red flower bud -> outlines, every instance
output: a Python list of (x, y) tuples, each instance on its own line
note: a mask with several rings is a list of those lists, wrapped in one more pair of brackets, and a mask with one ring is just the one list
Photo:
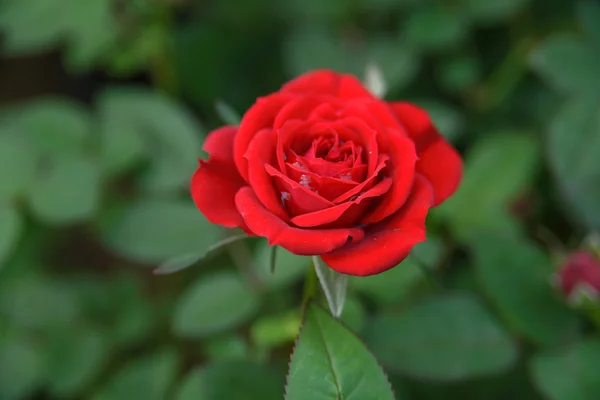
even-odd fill
[(560, 288), (566, 297), (571, 297), (582, 289), (594, 298), (600, 298), (600, 261), (591, 253), (587, 251), (577, 251), (567, 257), (558, 273), (558, 281)]

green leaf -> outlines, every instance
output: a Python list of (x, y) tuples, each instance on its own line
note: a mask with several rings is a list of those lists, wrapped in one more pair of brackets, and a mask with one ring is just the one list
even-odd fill
[(448, 92), (461, 94), (477, 83), (480, 79), (482, 74), (482, 69), (479, 58), (471, 56), (462, 56), (458, 57), (454, 57), (443, 63), (439, 66), (437, 71), (439, 76), (439, 80), (442, 87)]
[(8, 125), (25, 140), (31, 150), (35, 149), (38, 155), (52, 158), (73, 155), (81, 155), (88, 150), (91, 144), (93, 130), (92, 129), (93, 122), (89, 112), (78, 103), (68, 99), (53, 97), (48, 97), (29, 102), (21, 106), (9, 110), (7, 120)]
[(155, 353), (130, 361), (121, 367), (116, 373), (93, 399), (96, 400), (129, 400), (133, 399), (156, 400), (164, 400), (177, 374), (179, 362), (179, 358), (174, 350), (170, 349), (164, 349)]
[(251, 327), (250, 334), (253, 342), (259, 346), (269, 348), (279, 346), (286, 343), (294, 341), (298, 334), (301, 323), (301, 317), (299, 311), (295, 309), (281, 314), (263, 317), (256, 320)]
[(134, 122), (124, 118), (120, 118), (112, 112), (105, 102), (100, 102), (98, 109), (100, 129), (100, 157), (103, 170), (109, 176), (118, 174), (127, 171), (143, 161), (147, 155), (149, 150), (146, 145), (143, 134), (136, 126)]
[(3, 400), (17, 400), (29, 398), (41, 387), (45, 372), (43, 359), (34, 341), (29, 339), (22, 334), (0, 332), (0, 398)]
[(435, 211), (441, 215), (449, 222), (451, 227), (461, 240), (465, 241), (472, 233), (485, 228), (514, 232), (518, 230), (517, 222), (507, 212), (511, 200), (515, 200), (520, 193), (527, 187), (539, 165), (539, 145), (533, 137), (525, 132), (509, 132), (486, 135), (472, 146), (466, 157), (463, 178), (457, 192)]
[[(56, 1), (48, 0), (39, 1), (25, 4), (14, 0), (9, 0), (3, 2), (0, 8), (0, 29), (6, 34), (6, 41), (3, 47), (3, 50), (13, 54), (25, 53), (38, 51), (43, 49), (50, 45), (54, 45), (57, 40), (63, 31), (64, 19), (69, 17), (64, 11), (54, 7), (57, 5)], [(30, 29), (33, 25), (37, 29)]]
[(461, 294), (434, 297), (412, 305), (400, 315), (380, 315), (369, 323), (365, 333), (365, 340), (371, 347), (375, 355), (392, 371), (419, 379), (442, 381), (457, 381), (490, 375), (504, 372), (516, 362), (518, 353), (516, 346), (484, 307), (474, 298)]
[(41, 276), (31, 274), (25, 277), (12, 281), (1, 287), (0, 294), (0, 316), (7, 318), (12, 326), (28, 329), (34, 329), (44, 331), (66, 329), (74, 323), (81, 315), (81, 310), (76, 298), (61, 282)]
[(49, 390), (52, 395), (58, 398), (69, 398), (84, 394), (89, 385), (93, 383), (108, 361), (110, 347), (106, 337), (100, 332), (89, 329), (76, 329), (57, 334), (48, 350), (47, 358)]
[(461, 20), (460, 16), (447, 11), (432, 7), (411, 13), (403, 26), (403, 34), (410, 46), (419, 51), (430, 51), (434, 52), (448, 50), (461, 44), (467, 36), (468, 32), (468, 27), (465, 21)]
[(597, 23), (600, 19), (600, 4), (593, 0), (583, 0), (578, 2), (577, 7), (577, 17), (579, 22), (589, 35), (590, 39), (594, 41), (596, 46), (600, 46), (600, 25)]
[(45, 50), (61, 44), (66, 37), (68, 51), (67, 58), (72, 66), (80, 67), (87, 66), (101, 56), (103, 51), (115, 39), (118, 32), (112, 13), (110, 0), (92, 0), (72, 3), (67, 0), (40, 0), (25, 3), (15, 0), (5, 0), (0, 8), (0, 30), (4, 31), (5, 35), (4, 51), (14, 55), (28, 54)]
[(181, 400), (275, 400), (281, 398), (283, 390), (283, 382), (279, 375), (266, 366), (246, 361), (223, 361), (208, 364), (204, 367), (191, 371), (181, 383), (176, 393), (175, 400)]
[(500, 0), (490, 1), (468, 0), (463, 0), (463, 8), (462, 12), (466, 14), (471, 19), (479, 23), (487, 24), (504, 22), (508, 20), (527, 7), (531, 0)]
[(11, 200), (24, 192), (32, 182), (35, 172), (36, 159), (34, 151), (20, 135), (23, 133), (19, 131), (13, 132), (9, 130), (0, 130), (0, 201), (5, 200)]
[(243, 234), (230, 236), (212, 245), (205, 249), (195, 253), (181, 255), (170, 259), (161, 264), (158, 268), (154, 270), (154, 274), (169, 274), (177, 272), (190, 267), (202, 260), (208, 253), (221, 248), (239, 240), (248, 238), (248, 234)]
[(234, 334), (230, 335), (217, 337), (203, 341), (204, 345), (204, 349), (208, 358), (213, 361), (218, 360), (244, 360), (249, 358), (249, 347), (247, 341), (242, 337)]
[(548, 133), (548, 157), (560, 190), (568, 205), (565, 210), (589, 228), (600, 229), (600, 178), (600, 102), (582, 99), (570, 99), (551, 121)]
[(120, 126), (127, 130), (137, 130), (143, 138), (150, 155), (151, 165), (144, 175), (142, 185), (145, 189), (153, 191), (167, 191), (187, 187), (189, 180), (197, 166), (197, 159), (201, 151), (202, 140), (197, 122), (178, 104), (172, 101), (163, 95), (139, 88), (108, 89), (99, 97), (99, 107), (103, 112), (104, 118), (110, 118), (115, 127)]
[(596, 94), (600, 88), (596, 73), (600, 68), (600, 52), (582, 39), (574, 35), (558, 34), (548, 38), (537, 47), (530, 55), (530, 65), (545, 80), (556, 89), (569, 94)]
[[(439, 261), (442, 249), (440, 243), (428, 238), (428, 241), (417, 244), (410, 255), (396, 267), (382, 273), (365, 277), (350, 277), (349, 281), (350, 287), (360, 292), (379, 303), (386, 304), (398, 302), (404, 299), (425, 277), (422, 268), (418, 263), (425, 261), (425, 268), (433, 268)], [(421, 261), (420, 255), (432, 258)]]
[(258, 311), (259, 301), (257, 296), (242, 280), (238, 275), (232, 272), (223, 271), (210, 276), (202, 277), (183, 293), (177, 304), (172, 321), (172, 327), (175, 334), (184, 338), (201, 338), (236, 327), (246, 322)]
[(554, 270), (553, 264), (548, 256), (523, 238), (495, 233), (480, 232), (471, 238), (470, 243), (475, 263), (476, 273), (486, 293), (515, 329), (531, 340), (543, 345), (556, 345), (567, 342), (575, 336), (579, 326), (577, 317), (562, 303), (554, 292), (549, 282), (550, 277)]
[(92, 218), (99, 209), (101, 192), (101, 175), (99, 166), (93, 160), (80, 156), (72, 155), (49, 160), (48, 164), (45, 169), (37, 174), (28, 194), (28, 203), (34, 215), (42, 221), (49, 224), (70, 224), (85, 221)]
[(136, 275), (131, 272), (120, 271), (102, 279), (97, 274), (87, 275), (78, 275), (69, 279), (63, 279), (67, 287), (76, 297), (76, 302), (82, 307), (85, 314), (91, 320), (109, 328), (108, 339), (113, 345), (127, 347), (145, 342), (147, 338), (155, 332), (155, 326), (158, 321), (157, 314), (161, 311), (149, 297), (144, 282), (142, 281), (143, 275)]
[(270, 288), (274, 289), (288, 286), (300, 280), (305, 274), (310, 264), (310, 258), (305, 256), (299, 256), (289, 252), (283, 248), (278, 248), (274, 272), (271, 272), (270, 266), (271, 248), (266, 241), (262, 238), (255, 251), (254, 260), (252, 264), (255, 269), (258, 276), (263, 283)]
[[(126, 41), (121, 41), (111, 53), (108, 68), (110, 72), (118, 77), (126, 77), (136, 72), (141, 68), (147, 68), (149, 62), (160, 59), (160, 57), (164, 57), (165, 48), (170, 45), (169, 41), (170, 27), (162, 21), (158, 20), (153, 22), (149, 21), (139, 25), (137, 30), (134, 34), (130, 34)], [(157, 87), (162, 85), (156, 82)], [(164, 71), (165, 75), (170, 72)]]
[(394, 400), (394, 395), (385, 374), (374, 357), (359, 339), (320, 307), (312, 305), (306, 311), (304, 323), (291, 359), (286, 388), (285, 400), (357, 399), (372, 400)]
[(550, 400), (594, 400), (600, 398), (600, 377), (598, 367), (598, 361), (600, 357), (600, 341), (596, 339), (587, 339), (560, 351), (546, 352), (535, 356), (531, 361), (531, 374), (535, 384), (546, 398)]
[(0, 205), (0, 270), (1, 270), (5, 262), (15, 249), (18, 241), (20, 239), (23, 229), (23, 222), (21, 217), (17, 211), (11, 207)]
[(342, 314), (346, 298), (348, 279), (348, 275), (337, 272), (321, 262), (318, 256), (313, 256), (313, 261), (315, 270), (324, 293), (331, 312), (334, 317), (339, 318)]
[(126, 346), (142, 342), (152, 335), (153, 329), (156, 324), (156, 314), (155, 305), (146, 298), (138, 297), (134, 294), (130, 294), (128, 301), (120, 303), (113, 322), (112, 338), (115, 342)]
[(101, 222), (101, 234), (104, 241), (112, 251), (133, 260), (148, 264), (159, 263), (177, 256), (195, 254), (208, 248), (217, 241), (220, 235), (220, 229), (216, 226), (209, 223), (192, 203), (175, 200), (142, 200), (126, 207), (115, 215), (107, 216), (105, 220)]

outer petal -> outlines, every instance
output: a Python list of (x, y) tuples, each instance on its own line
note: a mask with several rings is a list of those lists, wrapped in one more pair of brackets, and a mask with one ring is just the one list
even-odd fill
[(258, 236), (266, 237), (271, 245), (279, 245), (291, 252), (300, 255), (315, 255), (325, 253), (344, 246), (349, 241), (360, 241), (365, 234), (360, 228), (334, 229), (301, 229), (292, 227), (273, 214), (266, 210), (256, 196), (251, 188), (245, 187), (238, 191), (235, 201), (238, 209), (250, 229)]
[(273, 132), (269, 129), (262, 129), (254, 138), (249, 145), (244, 157), (247, 161), (248, 167), (248, 176), (247, 180), (264, 206), (269, 210), (285, 221), (289, 220), (288, 214), (282, 203), (281, 194), (275, 186), (273, 180), (264, 167), (274, 161), (275, 157), (275, 144)]
[(204, 141), (203, 148), (209, 155), (211, 160), (220, 160), (228, 163), (233, 164), (233, 142), (238, 131), (238, 127), (231, 125), (227, 125), (211, 131)]
[(355, 241), (337, 250), (320, 255), (324, 262), (333, 269), (339, 272), (350, 275), (365, 276), (380, 273), (397, 265), (407, 256), (414, 245), (425, 240), (425, 219), (433, 201), (433, 194), (432, 187), (426, 179), (417, 175), (411, 196), (403, 208), (398, 212), (382, 222), (369, 227), (365, 233), (365, 237), (359, 242)]
[(203, 147), (210, 155), (210, 161), (200, 160), (200, 166), (192, 177), (190, 190), (193, 200), (198, 208), (210, 222), (231, 228), (238, 227), (248, 230), (242, 218), (235, 205), (235, 194), (245, 183), (239, 174), (233, 162), (233, 139), (237, 131), (237, 127), (227, 126), (211, 132), (205, 141)]
[(362, 97), (373, 98), (373, 96), (362, 84), (356, 77), (348, 74), (342, 74), (329, 70), (316, 70), (304, 74), (289, 82), (282, 87), (281, 92), (286, 92), (304, 94), (312, 93), (319, 94), (325, 94), (341, 98), (358, 98)]
[(247, 161), (244, 157), (250, 143), (255, 135), (261, 130), (267, 128), (272, 128), (276, 116), (283, 106), (295, 97), (289, 94), (274, 93), (268, 96), (258, 99), (255, 104), (249, 108), (244, 115), (241, 121), (238, 132), (233, 143), (235, 164), (242, 177), (247, 181), (248, 179), (248, 166)]
[(416, 171), (426, 177), (433, 185), (435, 196), (434, 206), (439, 205), (457, 189), (462, 177), (462, 160), (458, 152), (440, 135), (426, 112), (417, 106), (403, 102), (398, 102), (389, 104), (406, 129), (410, 137), (414, 140), (419, 160), (416, 165)]

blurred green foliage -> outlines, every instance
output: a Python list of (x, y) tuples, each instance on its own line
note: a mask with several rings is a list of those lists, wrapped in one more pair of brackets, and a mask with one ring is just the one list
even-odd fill
[[(0, 4), (0, 308), (0, 400), (51, 399), (135, 400), (246, 400), (343, 398), (376, 399), (596, 400), (600, 398), (600, 340), (598, 331), (583, 313), (568, 307), (549, 282), (562, 251), (576, 248), (588, 233), (600, 229), (600, 3), (590, 0), (292, 0), (288, 1), (96, 0), (3, 0)], [(464, 181), (455, 196), (431, 213), (427, 243), (420, 244), (400, 266), (377, 276), (350, 279), (348, 298), (340, 324), (315, 305), (308, 309), (285, 383), (292, 347), (300, 329), (303, 282), (311, 286), (310, 259), (278, 250), (272, 275), (269, 246), (259, 238), (241, 240), (211, 224), (196, 210), (186, 190), (207, 131), (225, 123), (236, 123), (251, 102), (299, 74), (315, 68), (331, 68), (364, 78), (367, 66), (375, 65), (384, 73), (388, 100), (409, 100), (427, 108), (439, 129), (465, 155)]]

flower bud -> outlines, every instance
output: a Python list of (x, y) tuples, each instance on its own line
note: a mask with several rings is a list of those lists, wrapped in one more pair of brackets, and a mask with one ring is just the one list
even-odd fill
[(570, 302), (579, 303), (585, 297), (596, 301), (600, 299), (600, 261), (590, 252), (582, 250), (571, 254), (566, 258), (557, 274), (557, 283), (560, 289)]

